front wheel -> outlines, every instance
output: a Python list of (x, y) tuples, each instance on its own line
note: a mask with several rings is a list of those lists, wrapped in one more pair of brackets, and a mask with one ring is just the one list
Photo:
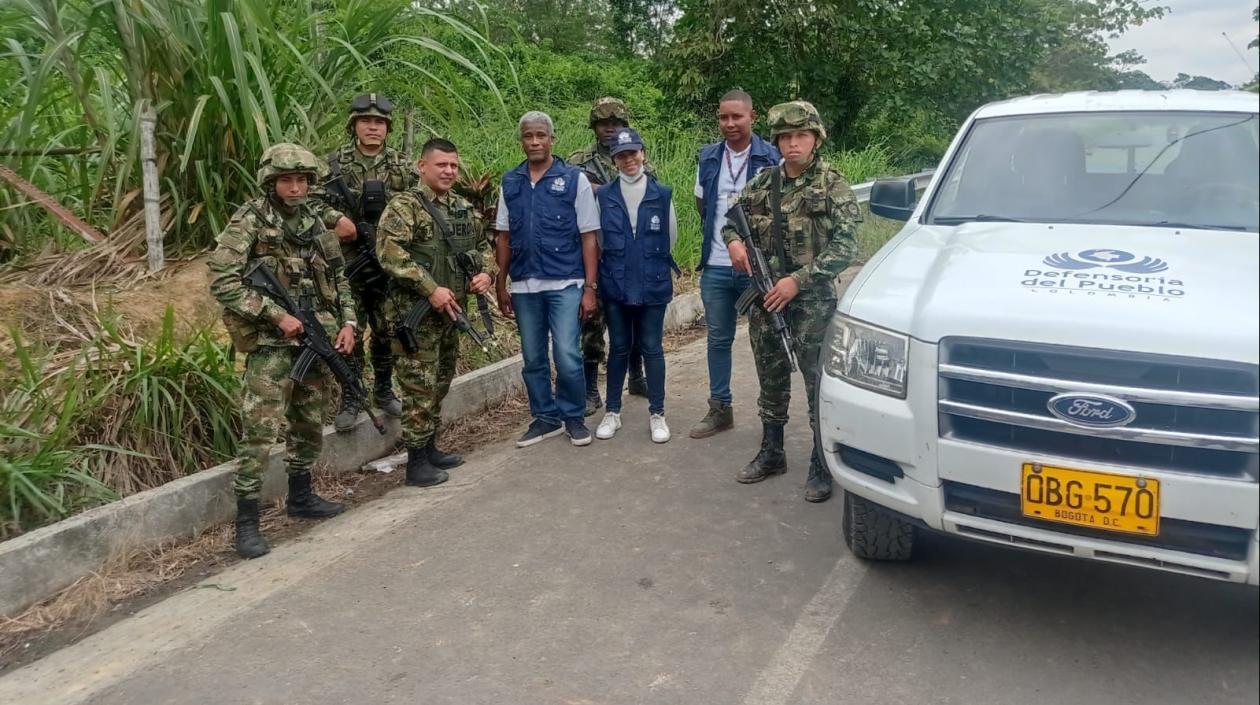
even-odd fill
[(906, 561), (912, 557), (915, 530), (913, 525), (880, 506), (845, 490), (844, 497), (843, 534), (845, 542), (855, 556), (865, 559), (888, 561)]

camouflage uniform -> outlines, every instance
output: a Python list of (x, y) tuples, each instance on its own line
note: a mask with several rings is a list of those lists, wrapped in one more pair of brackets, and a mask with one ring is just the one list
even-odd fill
[[(836, 306), (835, 279), (856, 258), (856, 229), (862, 217), (857, 201), (842, 174), (816, 154), (802, 175), (789, 179), (781, 166), (759, 172), (732, 203), (732, 207), (743, 206), (754, 234), (769, 262), (775, 279), (789, 275), (801, 289), (784, 311), (791, 328), (794, 350), (805, 383), (810, 427), (817, 432), (817, 391), (820, 379), (820, 353), (826, 331)], [(777, 429), (779, 436), (788, 420), (791, 366), (769, 321), (769, 316), (759, 304), (751, 310), (749, 331), (760, 389), (758, 404), (761, 419), (768, 430)], [(814, 130), (821, 143), (826, 134), (814, 106), (801, 100), (775, 106), (769, 113), (772, 139), (783, 133), (799, 130)], [(777, 170), (781, 177), (780, 208), (785, 261), (779, 261), (778, 248), (771, 231), (771, 200), (772, 176)], [(726, 224), (722, 235), (728, 244), (739, 238), (732, 224)], [(818, 455), (811, 463), (811, 477), (823, 471)]]
[[(467, 200), (451, 191), (439, 199), (427, 185), (421, 185), (392, 199), (382, 215), (378, 232), (377, 251), (382, 267), (391, 279), (391, 293), (383, 309), (389, 326), (396, 326), (417, 302), (431, 295), (439, 286), (449, 288), (462, 308), (469, 297), (468, 280), (455, 263), (454, 251), (468, 252), (479, 265), (484, 265), (484, 252), (488, 249), (482, 219)], [(393, 341), (398, 380), (404, 402), (404, 413), (401, 420), (403, 445), (408, 448), (424, 448), (432, 442), (439, 426), (441, 402), (449, 390), (455, 371), (459, 350), (458, 330), (446, 313), (432, 311), (423, 319), (416, 332), (419, 349), (410, 355), (406, 354), (396, 336)], [(454, 250), (420, 201), (426, 197), (443, 216), (453, 235)]]
[[(289, 513), (305, 516), (331, 516), (345, 507), (324, 501), (310, 492), (310, 469), (321, 453), (323, 423), (330, 375), (321, 363), (312, 367), (303, 381), (295, 383), (288, 375), (301, 349), (299, 339), (284, 337), (277, 326), (286, 314), (282, 307), (242, 281), (243, 273), (257, 260), (267, 264), (300, 305), (310, 304), (329, 338), (335, 337), (344, 323), (354, 320), (350, 288), (342, 272), (341, 252), (336, 236), (322, 226), (317, 209), (307, 201), (292, 207), (283, 206), (271, 195), (249, 201), (237, 210), (220, 236), (209, 263), (211, 292), (224, 309), (224, 321), (236, 349), (247, 354), (241, 402), (243, 432), (234, 489), (238, 497), (238, 550), (244, 557), (256, 557), (270, 550), (257, 532), (257, 510), (267, 455), (287, 422), (286, 465), (290, 478)], [(258, 178), (264, 188), (274, 194), (274, 179), (283, 173), (306, 173), (313, 182), (320, 166), (314, 155), (293, 144), (278, 144), (266, 151)], [(253, 537), (262, 542), (245, 551), (240, 544), (242, 523), (252, 527)]]
[[(582, 325), (581, 345), (587, 382), (587, 415), (592, 415), (601, 403), (594, 378), (597, 373), (599, 364), (605, 361), (606, 355), (605, 335), (606, 325), (601, 304), (598, 303), (593, 317)], [(607, 184), (618, 178), (618, 172), (608, 146), (597, 141), (571, 154), (566, 161), (571, 165), (581, 169), (593, 186)], [(629, 111), (622, 100), (611, 97), (601, 97), (594, 102), (588, 118), (588, 127), (594, 129), (597, 122), (613, 119), (621, 121), (625, 127), (629, 127)], [(646, 395), (646, 386), (643, 379), (642, 358), (636, 347), (632, 346), (630, 366), (630, 381), (632, 392)], [(645, 161), (644, 168), (648, 174), (655, 174), (655, 169)], [(638, 391), (637, 386), (642, 386), (644, 390)]]
[[(419, 179), (413, 165), (404, 154), (388, 146), (375, 156), (363, 155), (353, 141), (328, 155), (327, 160), (330, 167), (335, 163), (351, 200), (348, 204), (339, 190), (333, 184), (334, 174), (328, 173), (329, 179), (311, 190), (311, 197), (323, 204), (321, 215), (327, 227), (332, 227), (342, 215), (357, 223), (364, 219), (360, 204), (364, 182), (375, 179), (384, 182), (387, 199), (412, 188)], [(370, 349), (374, 380), (374, 395), (378, 404), (391, 413), (398, 410), (385, 402), (393, 398), (391, 349), (388, 335), (384, 334), (385, 322), (381, 314), (385, 291), (379, 287), (369, 288), (359, 281), (350, 281), (355, 310), (361, 325), (356, 331), (356, 344), (352, 356), (353, 368), (361, 376), (365, 368), (364, 329), (370, 328)], [(374, 108), (351, 113), (347, 126), (352, 135), (354, 119), (366, 115), (374, 115), (389, 119), (389, 115)], [(343, 257), (348, 263), (358, 254), (360, 242), (341, 243)], [(338, 430), (347, 430), (347, 424), (354, 421), (339, 413)]]

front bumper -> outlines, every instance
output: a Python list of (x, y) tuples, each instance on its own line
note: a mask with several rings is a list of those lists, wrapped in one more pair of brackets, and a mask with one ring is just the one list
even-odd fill
[[(938, 437), (935, 346), (911, 340), (908, 398), (901, 400), (865, 390), (824, 374), (819, 388), (819, 423), (824, 459), (836, 482), (845, 489), (895, 512), (927, 529), (1023, 549), (1120, 563), (1254, 585), (1260, 584), (1260, 546), (1256, 532), (1260, 511), (1260, 485), (1250, 481), (1158, 472), (1057, 457), (1039, 457), (1010, 450)], [(969, 514), (950, 506), (946, 489), (953, 487), (977, 488), (994, 495), (1018, 497), (1020, 468), (1025, 461), (1110, 472), (1139, 473), (1159, 478), (1162, 486), (1161, 518), (1178, 520), (1189, 526), (1217, 527), (1236, 536), (1250, 536), (1229, 558), (1128, 541), (1097, 532), (1075, 532)], [(895, 462), (904, 475), (887, 481), (862, 472), (840, 458), (841, 445)]]

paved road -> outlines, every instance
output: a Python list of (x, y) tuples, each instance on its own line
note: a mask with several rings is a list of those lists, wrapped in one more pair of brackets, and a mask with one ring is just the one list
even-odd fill
[[(922, 559), (910, 565), (866, 565), (851, 558), (839, 541), (839, 501), (811, 506), (800, 500), (809, 436), (800, 411), (790, 433), (790, 474), (755, 486), (741, 486), (729, 479), (758, 443), (752, 383), (738, 382), (738, 430), (705, 442), (685, 439), (685, 428), (701, 413), (705, 389), (703, 341), (672, 355), (669, 411), (680, 437), (661, 447), (647, 441), (646, 414), (637, 398), (618, 439), (577, 450), (560, 438), (521, 452), (505, 443), (477, 453), (449, 484), (435, 490), (401, 489), (277, 548), (269, 557), (233, 567), (204, 587), (183, 592), (68, 649), (0, 679), (0, 704), (87, 703), (102, 705), (177, 703), (409, 703), (465, 705), (969, 703), (1175, 704), (1256, 703), (1258, 691), (1257, 592), (1252, 589), (937, 539), (926, 540)], [(742, 338), (736, 369), (752, 369)]]

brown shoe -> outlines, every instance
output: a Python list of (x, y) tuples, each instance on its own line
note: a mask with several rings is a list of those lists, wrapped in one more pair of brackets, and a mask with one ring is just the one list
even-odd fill
[(731, 406), (715, 400), (709, 399), (709, 409), (704, 418), (690, 429), (689, 436), (694, 439), (700, 439), (712, 436), (719, 432), (733, 428), (733, 410)]

